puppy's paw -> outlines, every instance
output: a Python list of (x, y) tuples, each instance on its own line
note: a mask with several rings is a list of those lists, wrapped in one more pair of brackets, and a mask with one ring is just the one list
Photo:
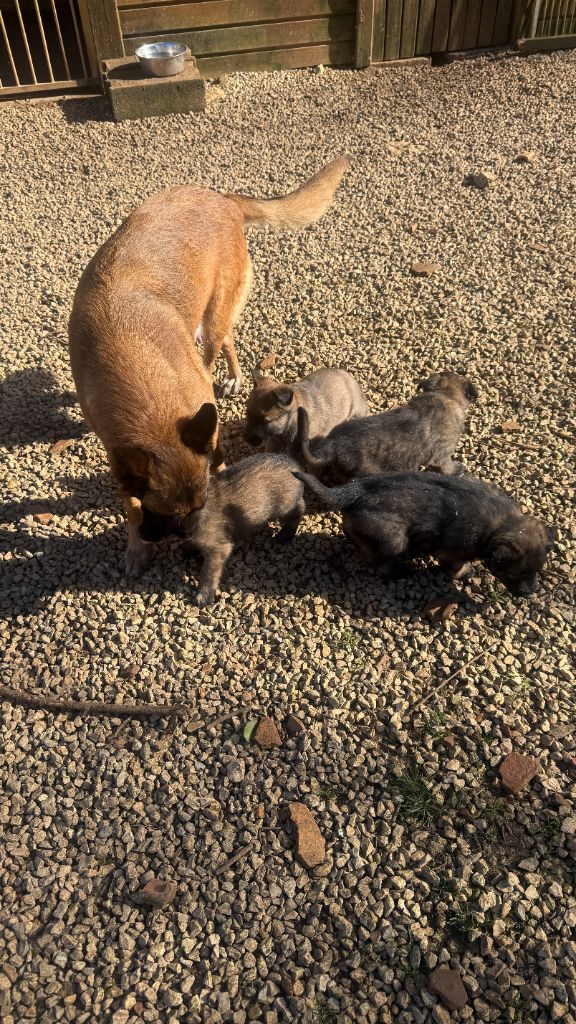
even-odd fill
[(466, 474), (466, 467), (461, 463), (453, 460), (451, 468), (451, 475), (457, 476), (461, 476)]
[(242, 387), (243, 381), (243, 377), (239, 376), (227, 380), (221, 384), (215, 386), (215, 393), (217, 398), (232, 397), (238, 395)]
[(213, 591), (207, 588), (202, 588), (198, 590), (195, 598), (195, 602), (198, 607), (205, 607), (211, 605), (215, 599), (215, 595)]
[(142, 543), (141, 545), (127, 548), (125, 559), (125, 574), (127, 579), (136, 579), (140, 577), (150, 561), (152, 552), (151, 545)]

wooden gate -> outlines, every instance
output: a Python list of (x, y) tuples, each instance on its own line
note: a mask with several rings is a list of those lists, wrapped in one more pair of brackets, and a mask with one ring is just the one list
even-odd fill
[(444, 53), (500, 47), (510, 43), (516, 5), (514, 0), (358, 0), (358, 25), (356, 63), (359, 67), (378, 62), (431, 56)]

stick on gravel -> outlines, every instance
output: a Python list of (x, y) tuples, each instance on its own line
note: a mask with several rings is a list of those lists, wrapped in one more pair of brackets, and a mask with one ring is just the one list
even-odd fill
[(409, 713), (423, 704), (427, 703), (430, 698), (435, 695), (452, 681), (459, 676), (472, 664), (485, 657), (500, 641), (494, 639), (491, 644), (462, 665), (453, 673), (444, 680), (438, 683), (433, 690), (423, 695), (415, 701), (409, 707)]
[(86, 713), (99, 716), (110, 717), (120, 717), (124, 716), (143, 717), (162, 716), (166, 717), (183, 715), (189, 712), (189, 706), (184, 704), (143, 704), (109, 703), (94, 701), (80, 701), (47, 697), (4, 685), (0, 685), (0, 699), (7, 700), (31, 708), (59, 713)]

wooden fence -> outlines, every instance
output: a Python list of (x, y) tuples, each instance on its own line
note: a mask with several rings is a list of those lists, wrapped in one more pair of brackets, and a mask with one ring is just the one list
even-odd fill
[(355, 43), (356, 0), (211, 0), (189, 3), (157, 2), (141, 7), (141, 0), (117, 0), (125, 51), (130, 54), (143, 42), (165, 39), (181, 41), (187, 45), (196, 58), (200, 72), (208, 78), (235, 71), (284, 69), (326, 64), (354, 64)]

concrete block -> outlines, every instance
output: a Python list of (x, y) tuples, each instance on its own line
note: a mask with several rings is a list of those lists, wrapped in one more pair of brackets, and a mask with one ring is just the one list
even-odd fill
[(205, 110), (205, 83), (197, 69), (194, 57), (187, 55), (183, 71), (178, 75), (166, 78), (155, 78), (144, 75), (136, 57), (125, 57), (103, 61), (105, 87), (112, 109), (114, 119), (118, 122), (131, 119), (139, 119), (177, 113), (199, 112)]

